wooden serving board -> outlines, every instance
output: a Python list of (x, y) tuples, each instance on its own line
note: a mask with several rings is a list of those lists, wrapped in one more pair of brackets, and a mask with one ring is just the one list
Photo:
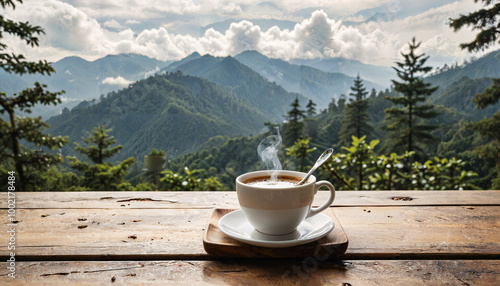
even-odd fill
[(316, 241), (306, 244), (297, 246), (282, 248), (271, 248), (255, 246), (244, 243), (231, 238), (222, 232), (218, 227), (218, 221), (225, 215), (236, 209), (225, 209), (215, 208), (212, 212), (208, 220), (203, 239), (204, 250), (211, 255), (217, 256), (230, 257), (261, 258), (291, 258), (312, 257), (319, 261), (330, 259), (338, 259), (338, 256), (346, 252), (348, 245), (348, 239), (340, 223), (330, 207), (322, 212), (329, 216), (334, 222), (334, 229), (326, 236)]

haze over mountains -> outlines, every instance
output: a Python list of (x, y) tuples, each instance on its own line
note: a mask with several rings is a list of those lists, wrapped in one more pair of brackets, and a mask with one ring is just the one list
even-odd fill
[(24, 75), (21, 77), (7, 73), (2, 70), (0, 72), (0, 84), (2, 91), (10, 95), (32, 86), (35, 81), (46, 84), (51, 91), (65, 91), (62, 97), (63, 103), (56, 106), (44, 106), (36, 105), (33, 111), (34, 116), (40, 115), (46, 118), (59, 114), (66, 107), (71, 109), (83, 100), (90, 100), (98, 98), (101, 94), (105, 94), (123, 87), (137, 80), (142, 79), (153, 74), (169, 63), (149, 58), (145, 56), (133, 54), (122, 54), (120, 55), (110, 55), (92, 62), (83, 59), (78, 57), (67, 57), (52, 64), (56, 72), (49, 76), (35, 75)]
[(342, 94), (348, 94), (355, 77), (359, 73), (368, 89), (374, 88), (378, 90), (389, 87), (390, 81), (395, 75), (391, 68), (379, 66), (367, 65), (357, 61), (341, 59), (320, 59), (305, 61), (295, 60), (296, 64), (277, 59), (270, 59), (254, 51), (247, 51), (233, 57), (228, 57), (222, 64), (222, 58), (218, 58), (207, 55), (202, 56), (196, 52), (177, 62), (165, 62), (134, 54), (111, 55), (91, 62), (77, 57), (68, 57), (52, 64), (56, 72), (50, 76), (26, 76), (20, 77), (0, 71), (0, 85), (7, 94), (12, 94), (21, 90), (30, 85), (35, 81), (47, 84), (50, 90), (56, 91), (65, 90), (63, 97), (63, 104), (56, 106), (36, 106), (33, 115), (41, 115), (45, 118), (59, 114), (66, 107), (70, 109), (77, 105), (82, 100), (90, 101), (108, 93), (126, 87), (135, 81), (152, 75), (161, 71), (175, 71), (179, 69), (185, 73), (204, 77), (224, 86), (228, 79), (216, 75), (215, 66), (203, 66), (208, 64), (213, 65), (230, 64), (231, 59), (236, 59), (242, 69), (250, 68), (271, 82), (275, 82), (289, 92), (296, 92), (302, 94), (301, 101), (311, 99), (321, 108), (325, 108), (332, 98), (337, 98)]
[[(170, 63), (163, 62), (136, 55), (125, 55), (109, 56), (91, 63), (75, 57), (63, 59), (53, 65), (58, 72), (50, 78), (44, 77), (51, 90), (65, 89), (69, 101), (85, 100), (72, 110), (66, 108), (63, 113), (46, 120), (52, 127), (47, 131), (54, 135), (68, 135), (71, 142), (80, 140), (98, 124), (104, 124), (106, 128), (110, 128), (118, 143), (125, 147), (116, 160), (132, 156), (139, 158), (154, 148), (165, 150), (171, 159), (186, 153), (197, 151), (202, 144), (214, 136), (225, 136), (230, 137), (262, 134), (265, 122), (281, 123), (293, 100), (298, 97), (303, 110), (310, 98), (317, 104), (317, 111), (325, 109), (332, 100), (336, 101), (341, 94), (348, 94), (355, 78), (339, 72), (328, 72), (306, 65), (308, 63), (315, 66), (353, 72), (359, 67), (359, 74), (369, 78), (379, 77), (387, 83), (391, 78), (389, 68), (366, 65), (359, 62), (340, 59), (330, 59), (302, 61), (302, 65), (293, 64), (280, 60), (270, 59), (254, 51), (248, 51), (233, 57), (216, 57), (194, 53), (181, 61)], [(483, 111), (477, 111), (469, 98), (491, 82), (491, 77), (500, 77), (499, 50), (464, 66), (451, 66), (425, 79), (441, 88), (432, 98), (435, 103), (454, 108), (463, 116), (471, 115), (470, 119), (478, 119), (499, 109), (498, 105)], [(3, 74), (0, 78), (1, 85), (11, 90), (31, 81), (35, 77), (21, 77), (22, 81), (17, 82)], [(369, 92), (372, 87), (379, 91), (388, 88), (385, 84), (372, 83), (362, 76), (363, 83)], [(72, 142), (63, 148), (65, 155), (74, 154)], [(107, 83), (122, 81), (120, 85), (113, 86)]]

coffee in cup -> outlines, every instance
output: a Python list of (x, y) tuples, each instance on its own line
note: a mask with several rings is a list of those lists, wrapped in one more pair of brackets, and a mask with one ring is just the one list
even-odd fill
[(243, 183), (248, 185), (265, 187), (276, 188), (290, 187), (295, 185), (299, 183), (301, 179), (301, 178), (293, 176), (288, 176), (280, 175), (273, 179), (272, 179), (270, 175), (266, 175), (268, 176), (258, 176), (249, 178), (243, 181)]
[[(291, 171), (279, 171), (278, 180), (274, 182), (270, 178), (271, 171), (257, 171), (244, 174), (240, 176), (236, 179), (236, 189), (239, 203), (243, 212), (252, 226), (258, 231), (265, 234), (274, 235), (283, 235), (291, 233), (297, 228), (304, 219), (314, 216), (330, 206), (335, 197), (335, 190), (332, 184), (327, 181), (316, 182), (316, 178), (312, 175), (303, 185), (296, 185), (306, 174), (301, 172)], [(312, 204), (314, 197), (318, 190), (321, 186), (325, 186), (330, 190), (330, 195), (327, 201), (319, 207), (313, 209)]]

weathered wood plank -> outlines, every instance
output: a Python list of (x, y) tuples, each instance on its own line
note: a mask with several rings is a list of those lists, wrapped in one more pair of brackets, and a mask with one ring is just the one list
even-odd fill
[(9, 271), (5, 262), (0, 263), (0, 284), (17, 285), (99, 285), (115, 283), (119, 285), (159, 285), (298, 285), (463, 285), (497, 285), (500, 281), (500, 260), (418, 260), (408, 261), (386, 260), (376, 261), (370, 260), (362, 261), (323, 262), (311, 258), (300, 260), (270, 260), (192, 261), (99, 261), (77, 262), (16, 262), (16, 278), (7, 277)]
[[(212, 259), (203, 249), (203, 233), (212, 209), (18, 209), (15, 216), (19, 221), (16, 225), (16, 258), (27, 260), (73, 260), (184, 259)], [(383, 259), (411, 257), (428, 259), (434, 256), (441, 259), (466, 258), (499, 258), (500, 252), (500, 208), (492, 206), (441, 206), (419, 207), (406, 206), (402, 207), (332, 207), (350, 242), (344, 258), (369, 259)], [(1, 258), (8, 258), (7, 242), (8, 218), (6, 210), (0, 211), (1, 238), (0, 253)]]
[(431, 206), (427, 207), (344, 207), (334, 208), (336, 214), (343, 227), (349, 240), (348, 258), (364, 259), (375, 257), (397, 258), (412, 257), (431, 258), (449, 257), (455, 254), (470, 254), (472, 259), (475, 254), (489, 254), (493, 257), (500, 258), (500, 207), (474, 206)]
[[(58, 255), (54, 259), (62, 260), (69, 259), (104, 259), (108, 257), (120, 257), (124, 259), (133, 259), (140, 256), (155, 255), (160, 259), (181, 258), (188, 258), (205, 254), (202, 243), (203, 232), (211, 210), (207, 209), (188, 210), (184, 209), (140, 209), (136, 210), (116, 209), (68, 209), (48, 210), (42, 209), (26, 210), (18, 209), (15, 217), (21, 221), (16, 224), (16, 257), (36, 258), (42, 256), (48, 257)], [(6, 231), (8, 222), (6, 212), (2, 210), (2, 216), (0, 220), (2, 224), (2, 236)], [(0, 253), (3, 257), (8, 253), (6, 242), (0, 245)]]
[[(157, 192), (21, 192), (15, 193), (16, 198), (16, 208), (32, 208), (57, 209), (80, 208), (84, 209), (93, 208), (114, 208), (119, 209), (142, 208), (148, 209), (157, 208), (170, 208), (174, 209), (185, 208), (238, 208), (238, 202), (235, 192), (164, 192)], [(500, 191), (338, 191), (333, 206), (368, 206), (372, 205), (383, 206), (410, 206), (453, 205), (500, 205)], [(327, 199), (329, 192), (320, 191), (316, 196), (314, 204), (318, 205)], [(5, 193), (5, 199), (0, 200), (0, 208), (7, 209), (8, 203)]]

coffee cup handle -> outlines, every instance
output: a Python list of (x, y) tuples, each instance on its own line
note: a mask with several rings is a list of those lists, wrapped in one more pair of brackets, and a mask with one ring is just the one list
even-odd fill
[(308, 216), (307, 214), (307, 218), (311, 217), (321, 212), (330, 206), (333, 202), (335, 198), (335, 189), (333, 185), (330, 182), (326, 181), (320, 181), (315, 184), (314, 194), (316, 194), (319, 188), (323, 186), (326, 186), (330, 191), (330, 195), (328, 199), (325, 203), (320, 206), (315, 208), (313, 206), (310, 210)]

